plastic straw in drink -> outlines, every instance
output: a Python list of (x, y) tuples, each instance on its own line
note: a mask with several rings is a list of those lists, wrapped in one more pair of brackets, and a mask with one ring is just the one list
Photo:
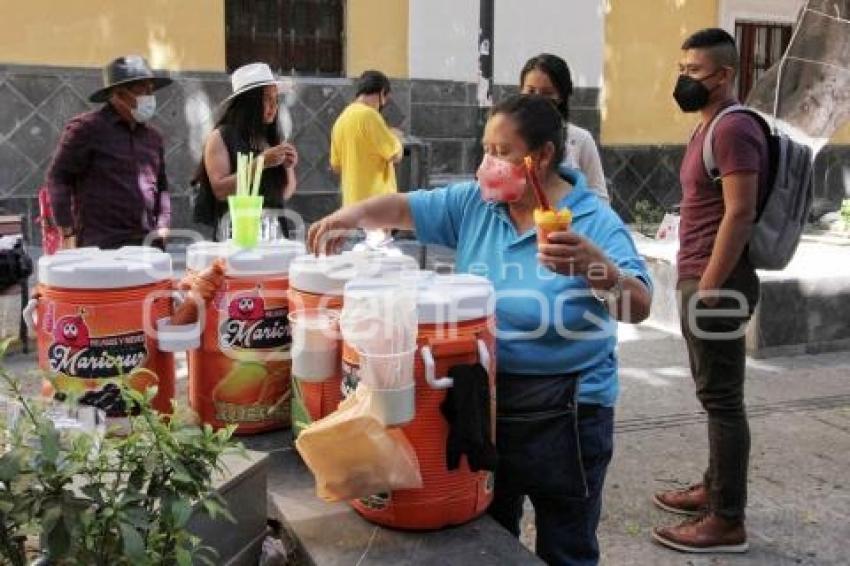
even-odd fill
[(255, 171), (251, 193), (252, 196), (258, 196), (262, 176), (264, 168), (264, 156), (260, 155), (256, 161), (255, 167), (256, 171)]
[(530, 156), (525, 156), (524, 161), (525, 165), (540, 208), (544, 210), (551, 210), (552, 208), (540, 184), (533, 166), (533, 161)]

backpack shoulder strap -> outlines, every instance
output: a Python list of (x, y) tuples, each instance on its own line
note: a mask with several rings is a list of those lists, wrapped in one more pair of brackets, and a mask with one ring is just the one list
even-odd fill
[(715, 127), (724, 116), (734, 112), (750, 112), (746, 107), (740, 104), (734, 104), (723, 109), (715, 115), (709, 124), (706, 135), (703, 141), (702, 154), (704, 167), (710, 179), (714, 182), (720, 181), (720, 172), (717, 166), (713, 151), (713, 135)]

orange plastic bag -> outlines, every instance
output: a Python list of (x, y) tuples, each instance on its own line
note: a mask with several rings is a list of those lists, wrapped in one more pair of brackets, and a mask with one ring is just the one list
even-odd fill
[(359, 385), (355, 394), (342, 402), (336, 411), (307, 427), (296, 440), (296, 448), (315, 477), (318, 496), (327, 501), (334, 501), (355, 499), (399, 489), (422, 488), (422, 482), (417, 455), (402, 431), (395, 429), (388, 429), (371, 411), (370, 391)]

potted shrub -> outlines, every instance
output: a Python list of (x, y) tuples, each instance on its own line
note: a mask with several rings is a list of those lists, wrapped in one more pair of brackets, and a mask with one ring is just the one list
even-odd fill
[(850, 199), (844, 199), (840, 210), (840, 214), (843, 225), (844, 231), (850, 231)]
[(654, 238), (659, 225), (662, 221), (664, 217), (664, 209), (661, 207), (652, 203), (647, 200), (643, 199), (635, 203), (632, 215), (633, 225), (638, 233), (649, 237)]

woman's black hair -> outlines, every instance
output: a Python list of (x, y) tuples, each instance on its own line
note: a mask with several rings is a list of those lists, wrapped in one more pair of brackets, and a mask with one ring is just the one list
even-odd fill
[[(277, 113), (271, 124), (265, 124), (263, 120), (264, 108), (263, 104), (264, 94), (264, 88), (258, 87), (249, 90), (233, 98), (215, 123), (214, 129), (226, 126), (234, 131), (237, 137), (242, 140), (255, 152), (260, 152), (265, 144), (272, 147), (280, 144), (283, 138), (280, 128)], [(192, 182), (208, 181), (203, 154)], [(235, 168), (236, 163), (230, 165)]]
[(276, 114), (274, 121), (266, 125), (263, 120), (264, 109), (263, 102), (265, 89), (258, 87), (247, 91), (237, 96), (232, 100), (216, 123), (215, 128), (226, 125), (238, 132), (240, 138), (258, 151), (265, 142), (271, 147), (280, 144), (282, 138)]
[(556, 106), (565, 123), (569, 120), (569, 99), (573, 92), (573, 85), (570, 70), (566, 62), (561, 58), (555, 55), (547, 53), (543, 53), (528, 60), (523, 67), (520, 76), (520, 88), (523, 85), (527, 74), (533, 70), (538, 70), (546, 74), (558, 92), (560, 100)]
[(523, 139), (530, 150), (534, 151), (542, 148), (548, 141), (554, 145), (554, 153), (551, 168), (555, 168), (563, 161), (564, 151), (564, 129), (559, 113), (548, 97), (536, 95), (518, 95), (510, 97), (495, 105), (490, 112), (491, 117), (500, 114), (508, 116), (514, 120), (519, 134)]

